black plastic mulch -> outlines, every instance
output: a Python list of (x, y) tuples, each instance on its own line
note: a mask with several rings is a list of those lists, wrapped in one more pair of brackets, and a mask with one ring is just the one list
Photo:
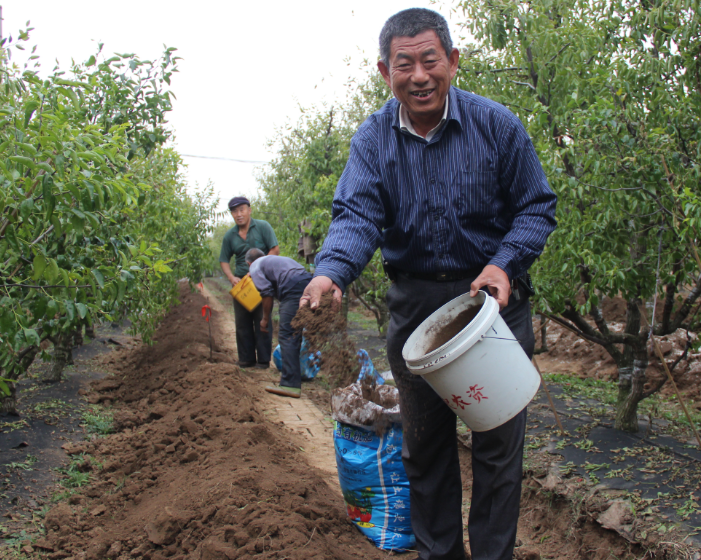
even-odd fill
[(103, 378), (107, 373), (91, 366), (90, 360), (96, 356), (109, 352), (120, 343), (119, 338), (124, 339), (124, 327), (106, 326), (98, 329), (98, 337), (73, 351), (74, 365), (64, 370), (64, 380), (58, 383), (44, 383), (38, 378), (49, 368), (50, 363), (39, 362), (32, 367), (32, 377), (22, 379), (18, 384), (18, 408), (19, 416), (9, 415), (0, 416), (0, 516), (16, 522), (31, 520), (31, 512), (49, 503), (51, 488), (59, 477), (56, 469), (64, 465), (68, 459), (61, 447), (67, 443), (83, 440), (85, 435), (80, 423), (87, 404), (78, 393), (82, 389), (87, 390), (91, 381)]
[[(633, 434), (614, 429), (612, 409), (608, 406), (608, 415), (601, 415), (602, 405), (596, 401), (584, 398), (568, 397), (559, 386), (551, 383), (548, 387), (565, 430), (569, 434), (562, 438), (556, 424), (545, 393), (541, 388), (530, 406), (526, 447), (563, 456), (562, 460), (557, 463), (562, 477), (573, 476), (587, 479), (592, 483), (607, 488), (627, 491), (638, 509), (640, 515), (650, 512), (662, 518), (666, 526), (680, 524), (682, 529), (691, 533), (701, 532), (701, 486), (701, 451), (695, 443), (680, 441), (661, 432), (668, 423), (662, 420), (654, 420), (652, 429), (648, 430), (648, 421), (640, 419), (640, 432)], [(688, 539), (689, 544), (701, 545), (701, 535), (692, 534)]]

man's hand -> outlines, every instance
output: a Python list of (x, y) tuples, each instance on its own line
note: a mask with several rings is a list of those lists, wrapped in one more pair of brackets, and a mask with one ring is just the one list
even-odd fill
[(490, 293), (497, 301), (501, 309), (505, 308), (508, 304), (509, 297), (511, 293), (510, 283), (507, 274), (501, 269), (494, 265), (487, 265), (479, 276), (475, 279), (471, 285), (470, 296), (474, 298), (482, 287), (487, 286)]
[(241, 278), (234, 276), (228, 279), (230, 280), (232, 287), (236, 286), (241, 280)]
[(264, 317), (260, 322), (260, 328), (261, 332), (265, 333), (269, 332), (267, 327), (269, 323), (269, 318)]
[(323, 295), (331, 291), (335, 309), (340, 309), (342, 294), (340, 287), (330, 278), (325, 276), (317, 276), (312, 279), (305, 289), (300, 300), (300, 308), (309, 305), (312, 310), (317, 308)]

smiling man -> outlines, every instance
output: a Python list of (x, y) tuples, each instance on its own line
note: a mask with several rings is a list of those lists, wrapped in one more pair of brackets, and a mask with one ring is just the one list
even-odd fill
[[(410, 334), (433, 312), (459, 295), (485, 289), (500, 303), (501, 315), (530, 357), (534, 346), (526, 273), (555, 227), (555, 200), (526, 131), (517, 117), (498, 103), (450, 86), (460, 61), (443, 17), (428, 9), (411, 9), (397, 13), (387, 21), (381, 32), (379, 70), (396, 97), (362, 124), (352, 140), (349, 160), (335, 192), (332, 223), (317, 260), (315, 275), (303, 294), (300, 305), (318, 306), (322, 293), (332, 292), (337, 301), (348, 284), (357, 278), (379, 246), (393, 282), (386, 298), (391, 318), (387, 337), (388, 359), (399, 390), (404, 436), (402, 457), (410, 483), (412, 524), (421, 560), (464, 560), (462, 513), (462, 489), (456, 434), (456, 416), (422, 378), (409, 373), (400, 353)], [(505, 424), (487, 432), (473, 433), (472, 464), (473, 480), (468, 529), (473, 560), (512, 560), (518, 520), (526, 410)]]

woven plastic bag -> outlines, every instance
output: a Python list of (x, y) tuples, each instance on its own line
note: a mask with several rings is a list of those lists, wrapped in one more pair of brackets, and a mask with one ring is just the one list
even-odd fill
[[(332, 399), (334, 423), (334, 443), (339, 479), (349, 518), (379, 549), (400, 551), (413, 548), (415, 544), (410, 518), (409, 483), (401, 460), (402, 434), (398, 403), (390, 409), (363, 399), (361, 385), (354, 384), (346, 388), (335, 392)], [(380, 385), (377, 389), (383, 403), (398, 402), (396, 387)]]

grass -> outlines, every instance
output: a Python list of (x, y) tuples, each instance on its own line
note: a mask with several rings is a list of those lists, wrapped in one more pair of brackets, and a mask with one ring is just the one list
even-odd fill
[(12, 422), (0, 422), (0, 432), (4, 432), (9, 433), (13, 431), (29, 427), (29, 423), (26, 420), (22, 419)]
[[(615, 408), (618, 396), (617, 382), (587, 378), (583, 379), (577, 376), (559, 373), (543, 374), (548, 383), (558, 385), (566, 396), (572, 399), (582, 399), (598, 401), (599, 405), (595, 406), (581, 404), (579, 408), (593, 417), (615, 417)], [(664, 420), (679, 428), (689, 428), (689, 423), (680, 406), (676, 396), (657, 393), (640, 402), (638, 406), (638, 415), (640, 419)], [(687, 408), (698, 430), (701, 426), (701, 411), (695, 410), (694, 401), (687, 401)]]
[(82, 414), (82, 425), (87, 432), (87, 433), (102, 436), (114, 433), (113, 420), (112, 414), (105, 410), (103, 407), (92, 405)]
[(579, 398), (596, 400), (600, 403), (608, 405), (615, 405), (616, 402), (618, 389), (614, 382), (587, 378), (582, 379), (574, 375), (563, 374), (559, 373), (543, 374), (548, 383), (554, 383), (560, 386), (564, 394), (571, 398)]
[(33, 465), (37, 462), (37, 458), (28, 454), (24, 462), (16, 463), (18, 462), (12, 462), (6, 465), (7, 471), (15, 470), (32, 471), (33, 469)]
[(65, 477), (59, 483), (65, 488), (72, 489), (82, 487), (89, 483), (90, 479), (90, 473), (82, 471), (85, 469), (88, 471), (94, 466), (100, 469), (102, 468), (102, 464), (96, 461), (91, 455), (81, 454), (72, 459), (67, 467), (55, 469)]
[(364, 312), (360, 310), (349, 310), (348, 313), (347, 319), (349, 326), (356, 327), (365, 330), (369, 330), (377, 332), (377, 322), (374, 316), (369, 316)]

